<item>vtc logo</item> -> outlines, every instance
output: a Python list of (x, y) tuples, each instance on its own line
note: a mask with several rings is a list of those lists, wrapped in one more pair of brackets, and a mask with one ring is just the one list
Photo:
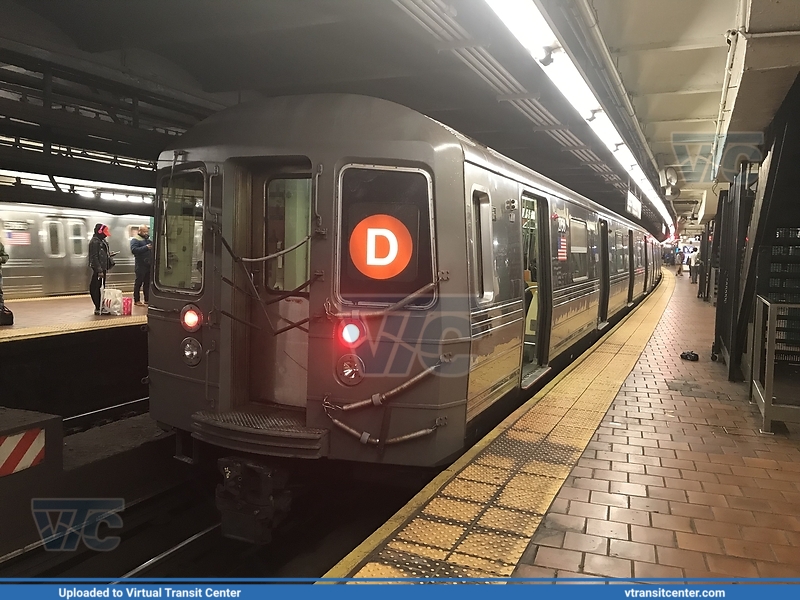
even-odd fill
[(415, 361), (424, 369), (437, 364), (444, 353), (451, 354), (447, 366), (436, 373), (441, 377), (458, 377), (469, 373), (469, 350), (470, 320), (463, 310), (433, 314), (423, 314), (387, 315), (380, 321), (371, 321), (370, 328), (377, 327), (377, 332), (359, 349), (358, 354), (365, 364), (364, 377), (385, 377), (389, 376), (406, 377), (414, 370)]
[(112, 551), (120, 544), (120, 538), (113, 536), (100, 537), (99, 527), (103, 524), (112, 529), (120, 529), (124, 523), (118, 513), (124, 511), (124, 498), (105, 498), (95, 499), (87, 498), (85, 499), (32, 499), (31, 504), (33, 516), (45, 549), (49, 551), (75, 551), (82, 539), (88, 549), (98, 551)]
[[(676, 160), (684, 180), (688, 183), (709, 183), (713, 180), (711, 151), (714, 145), (715, 134), (711, 133), (672, 133), (672, 145)], [(722, 181), (732, 182), (735, 175), (739, 174), (739, 165), (742, 160), (757, 163), (763, 161), (763, 157), (760, 147), (764, 142), (764, 137), (762, 132), (740, 133), (731, 132), (727, 134), (723, 156), (719, 159), (719, 176)], [(755, 178), (758, 174), (752, 173), (749, 177)]]

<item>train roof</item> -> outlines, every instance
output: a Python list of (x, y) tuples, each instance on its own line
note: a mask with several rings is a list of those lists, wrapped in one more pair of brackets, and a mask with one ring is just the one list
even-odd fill
[(357, 140), (361, 142), (389, 143), (420, 142), (436, 147), (446, 145), (459, 147), (464, 159), (555, 196), (578, 204), (635, 227), (640, 227), (628, 219), (445, 125), (410, 108), (385, 99), (353, 94), (326, 93), (265, 98), (241, 104), (216, 113), (187, 131), (161, 154), (159, 162), (161, 167), (172, 165), (174, 151), (218, 147), (225, 147), (246, 153), (254, 148), (270, 149), (307, 148), (315, 144), (329, 145), (328, 140)]

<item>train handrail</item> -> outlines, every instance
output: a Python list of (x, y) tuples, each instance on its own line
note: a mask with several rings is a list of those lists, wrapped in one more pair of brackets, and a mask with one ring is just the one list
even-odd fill
[(308, 242), (312, 239), (314, 234), (309, 234), (304, 239), (290, 247), (272, 254), (263, 257), (255, 258), (250, 258), (238, 257), (238, 260), (244, 263), (266, 262), (284, 255), (300, 247)]
[(380, 406), (386, 401), (408, 389), (432, 373), (442, 365), (451, 362), (452, 358), (451, 354), (447, 353), (442, 355), (437, 362), (398, 386), (386, 392), (373, 394), (370, 398), (352, 403), (342, 405), (331, 402), (327, 396), (323, 399), (323, 408), (330, 418), (327, 410), (335, 410), (345, 412), (371, 406)]

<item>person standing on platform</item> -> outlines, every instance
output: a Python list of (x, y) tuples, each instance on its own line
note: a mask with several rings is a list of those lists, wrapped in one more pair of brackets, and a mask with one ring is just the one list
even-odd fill
[(692, 284), (696, 284), (698, 276), (698, 267), (697, 263), (698, 259), (698, 254), (697, 249), (694, 249), (689, 258), (690, 271), (691, 281)]
[(679, 249), (676, 256), (676, 262), (677, 266), (676, 275), (682, 276), (683, 272), (683, 268), (684, 256), (683, 252)]
[(109, 244), (106, 240), (110, 235), (110, 230), (106, 225), (99, 223), (95, 225), (94, 234), (89, 244), (88, 255), (89, 253), (89, 266), (92, 270), (89, 288), (89, 292), (95, 307), (94, 315), (104, 315), (111, 314), (105, 308), (101, 308), (102, 292), (106, 280), (107, 272), (113, 265), (110, 252)]
[(2, 276), (2, 266), (9, 260), (9, 256), (6, 252), (3, 244), (0, 241), (0, 311), (2, 311), (4, 307), (4, 297), (2, 283), (3, 285)]
[[(131, 239), (130, 244), (131, 251), (135, 258), (135, 272), (134, 303), (138, 306), (146, 306), (149, 302), (150, 274), (152, 259), (152, 242), (149, 237), (149, 226), (143, 225), (138, 228), (138, 235)], [(143, 288), (144, 294), (144, 302), (141, 302), (140, 292)]]

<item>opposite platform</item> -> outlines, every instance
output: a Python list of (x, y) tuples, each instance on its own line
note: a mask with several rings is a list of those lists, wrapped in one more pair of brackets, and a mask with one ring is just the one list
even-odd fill
[(5, 303), (14, 313), (15, 322), (13, 326), (0, 327), (0, 343), (25, 339), (30, 339), (101, 329), (134, 325), (146, 323), (147, 308), (134, 306), (131, 316), (118, 317), (110, 316), (97, 316), (93, 314), (94, 307), (88, 295), (52, 297), (33, 299), (10, 300)]
[(669, 300), (675, 285), (674, 277), (667, 275), (660, 286), (640, 306), (592, 348), (433, 481), (378, 531), (329, 572), (325, 577), (486, 577), (511, 575), (522, 558), (545, 513), (581, 456), (622, 385), (635, 365)]

